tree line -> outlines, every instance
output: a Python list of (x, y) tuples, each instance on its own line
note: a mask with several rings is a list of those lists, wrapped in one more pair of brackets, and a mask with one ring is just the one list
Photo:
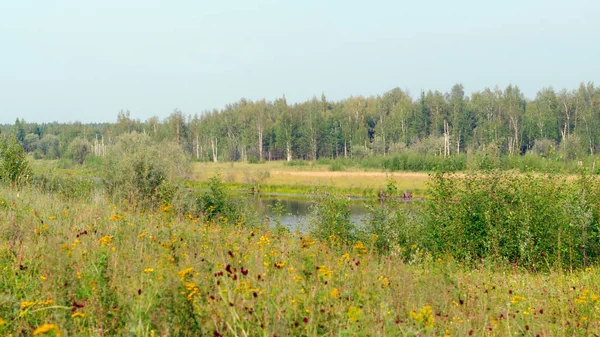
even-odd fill
[(499, 156), (532, 153), (545, 157), (553, 156), (567, 160), (595, 154), (600, 148), (600, 88), (590, 81), (573, 90), (546, 88), (539, 90), (534, 99), (527, 99), (517, 85), (509, 85), (505, 88), (486, 88), (467, 96), (461, 83), (454, 85), (448, 92), (424, 91), (414, 98), (407, 90), (395, 88), (377, 96), (354, 96), (338, 101), (329, 101), (325, 95), (291, 105), (284, 96), (271, 101), (241, 99), (220, 109), (190, 115), (176, 109), (165, 120), (155, 116), (143, 121), (131, 118), (129, 110), (122, 110), (118, 114), (116, 123), (30, 123), (18, 118), (14, 124), (1, 126), (0, 132), (14, 135), (25, 151), (33, 153), (36, 158), (54, 159), (67, 157), (81, 163), (88, 154), (103, 155), (105, 147), (122, 134), (132, 132), (145, 133), (156, 141), (171, 140), (177, 142), (193, 159), (201, 161), (250, 161), (334, 158), (362, 158), (375, 155), (386, 156), (409, 151), (442, 157), (485, 152)]

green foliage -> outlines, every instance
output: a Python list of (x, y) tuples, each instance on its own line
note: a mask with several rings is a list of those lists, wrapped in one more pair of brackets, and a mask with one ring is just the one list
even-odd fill
[(341, 160), (335, 160), (333, 161), (332, 161), (330, 166), (329, 167), (329, 171), (335, 172), (344, 170), (344, 166)]
[(311, 214), (309, 223), (311, 235), (325, 241), (330, 240), (344, 244), (349, 244), (355, 241), (357, 234), (355, 226), (352, 222), (350, 216), (350, 202), (348, 198), (336, 195), (332, 195), (327, 193), (317, 193), (314, 198), (315, 203), (311, 207)]
[(213, 221), (219, 219), (221, 217), (226, 218), (229, 220), (237, 220), (240, 214), (237, 205), (229, 198), (225, 189), (225, 186), (219, 173), (209, 179), (209, 191), (205, 192), (198, 200), (198, 207), (208, 221)]
[(171, 204), (173, 197), (177, 193), (180, 180), (188, 176), (190, 169), (189, 160), (177, 144), (166, 142), (157, 143), (151, 140), (149, 136), (143, 134), (131, 133), (119, 137), (116, 144), (110, 148), (105, 158), (104, 166), (100, 174), (104, 180), (109, 195), (116, 201), (127, 200), (130, 204), (145, 207), (153, 207)]
[(22, 146), (18, 143), (14, 137), (6, 138), (0, 136), (0, 181), (7, 183), (14, 187), (19, 187), (28, 182), (32, 175), (32, 171), (28, 160)]
[(70, 143), (67, 149), (66, 158), (68, 158), (79, 165), (83, 164), (86, 158), (90, 153), (92, 148), (92, 144), (84, 138), (77, 137)]
[(300, 167), (309, 166), (309, 164), (310, 162), (303, 160), (290, 160), (292, 161), (288, 161), (284, 162), (284, 165), (287, 166), (296, 167)]
[(41, 193), (51, 193), (59, 195), (64, 198), (70, 200), (89, 200), (101, 186), (100, 181), (96, 181), (92, 179), (70, 176), (62, 176), (50, 173), (37, 175), (32, 179), (32, 185), (38, 188)]
[(507, 262), (533, 269), (546, 269), (551, 266), (562, 268), (574, 268), (588, 265), (600, 257), (600, 245), (598, 239), (598, 203), (600, 199), (600, 184), (594, 176), (581, 175), (576, 182), (569, 182), (563, 177), (518, 174), (496, 171), (476, 173), (461, 177), (435, 172), (431, 177), (431, 194), (422, 213), (425, 223), (424, 231), (426, 235), (424, 244), (434, 255), (441, 256), (451, 255), (462, 261), (474, 261), (489, 259)]
[(419, 245), (423, 243), (422, 230), (422, 224), (416, 217), (414, 212), (408, 204), (391, 199), (380, 205), (372, 205), (368, 206), (368, 215), (360, 232), (364, 242), (372, 241), (377, 252), (384, 254), (393, 254), (409, 260), (413, 245)]

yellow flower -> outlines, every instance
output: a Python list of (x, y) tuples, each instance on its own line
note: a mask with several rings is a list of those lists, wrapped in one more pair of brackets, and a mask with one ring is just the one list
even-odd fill
[(49, 220), (55, 220), (56, 218), (56, 216), (49, 216)]
[(85, 314), (81, 312), (76, 312), (71, 315), (72, 318), (81, 317), (81, 318), (85, 317)]
[(522, 301), (525, 301), (526, 299), (525, 297), (519, 296), (514, 296), (511, 301), (512, 304), (517, 304)]
[(362, 310), (360, 307), (350, 306), (347, 313), (348, 318), (350, 322), (355, 322), (359, 319), (362, 314)]
[(144, 269), (144, 272), (146, 273), (150, 273), (154, 272), (154, 269), (152, 268), (148, 268)]
[(21, 303), (21, 309), (23, 310), (35, 304), (35, 302), (25, 301)]
[(337, 298), (339, 296), (339, 292), (337, 288), (335, 288), (330, 292), (330, 296), (333, 298)]
[(6, 323), (6, 321), (1, 318), (0, 319), (0, 326), (7, 324)]
[(62, 213), (63, 217), (64, 216), (68, 215), (68, 211), (65, 209), (63, 209), (61, 213)]
[(428, 305), (421, 308), (418, 313), (415, 311), (411, 311), (410, 314), (411, 319), (413, 319), (417, 324), (422, 325), (426, 327), (433, 327), (434, 323), (434, 319), (432, 307)]
[(123, 217), (123, 216), (115, 214), (111, 215), (108, 219), (109, 221), (113, 221), (122, 219)]
[(328, 276), (334, 273), (333, 272), (333, 271), (327, 268), (328, 267), (323, 265), (318, 267), (318, 272), (319, 276), (324, 276), (322, 277)]
[(103, 236), (103, 237), (99, 239), (99, 241), (101, 244), (102, 245), (107, 245), (111, 243), (112, 241), (113, 236)]
[(33, 335), (44, 334), (51, 331), (55, 331), (58, 336), (62, 335), (58, 326), (54, 324), (44, 324), (35, 330), (34, 329)]
[(180, 271), (177, 273), (179, 277), (182, 281), (184, 280), (187, 274), (192, 273), (194, 269), (191, 267), (185, 269)]
[(365, 246), (364, 245), (361, 241), (358, 241), (357, 244), (356, 244), (352, 247), (359, 252), (361, 254), (366, 254), (367, 251)]
[(43, 275), (40, 275), (40, 279), (44, 281), (48, 279)]

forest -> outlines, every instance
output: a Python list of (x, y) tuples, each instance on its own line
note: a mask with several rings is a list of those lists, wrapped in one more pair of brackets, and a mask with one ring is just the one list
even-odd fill
[(539, 90), (533, 99), (526, 98), (517, 85), (510, 85), (505, 88), (486, 88), (467, 96), (461, 83), (455, 85), (447, 92), (423, 91), (416, 97), (398, 87), (377, 96), (356, 96), (337, 101), (328, 100), (325, 94), (306, 101), (292, 104), (283, 96), (272, 101), (241, 99), (224, 107), (191, 115), (176, 109), (164, 119), (155, 116), (144, 121), (133, 119), (129, 110), (118, 111), (116, 123), (31, 123), (17, 118), (14, 124), (1, 126), (0, 132), (13, 133), (26, 151), (32, 153), (36, 159), (52, 159), (67, 158), (81, 165), (88, 154), (102, 155), (106, 147), (122, 134), (132, 132), (145, 133), (158, 142), (166, 139), (175, 141), (196, 161), (232, 161), (307, 160), (347, 158), (355, 159), (411, 153), (422, 156), (456, 157), (480, 154), (496, 159), (513, 155), (531, 155), (556, 161), (569, 161), (595, 155), (600, 147), (600, 88), (591, 83), (581, 83), (578, 88), (556, 90), (550, 87)]

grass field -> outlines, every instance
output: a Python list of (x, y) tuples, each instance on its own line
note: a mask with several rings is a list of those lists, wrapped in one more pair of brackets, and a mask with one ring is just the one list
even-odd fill
[(100, 195), (87, 201), (73, 201), (42, 194), (30, 188), (20, 191), (0, 187), (0, 335), (125, 336), (429, 336), (589, 336), (600, 333), (600, 271), (595, 267), (570, 272), (557, 270), (544, 273), (530, 273), (522, 269), (482, 264), (474, 268), (463, 267), (450, 257), (435, 260), (415, 246), (401, 248), (410, 252), (411, 258), (404, 263), (395, 256), (382, 256), (373, 251), (369, 241), (349, 246), (338, 245), (335, 241), (318, 241), (306, 234), (278, 232), (221, 218), (214, 223), (206, 223), (191, 215), (177, 216), (169, 206), (143, 213), (110, 203)]
[(427, 186), (428, 174), (423, 172), (395, 172), (361, 171), (350, 169), (346, 171), (329, 171), (329, 166), (316, 164), (301, 166), (288, 166), (282, 161), (257, 164), (239, 163), (194, 163), (194, 179), (199, 182), (205, 182), (219, 171), (225, 182), (240, 188), (248, 189), (253, 181), (260, 180), (262, 191), (267, 192), (292, 193), (302, 194), (310, 192), (316, 187), (322, 187), (331, 188), (341, 193), (357, 196), (375, 197), (381, 189), (385, 189), (390, 179), (394, 181), (399, 191), (412, 191), (415, 196), (422, 196)]

